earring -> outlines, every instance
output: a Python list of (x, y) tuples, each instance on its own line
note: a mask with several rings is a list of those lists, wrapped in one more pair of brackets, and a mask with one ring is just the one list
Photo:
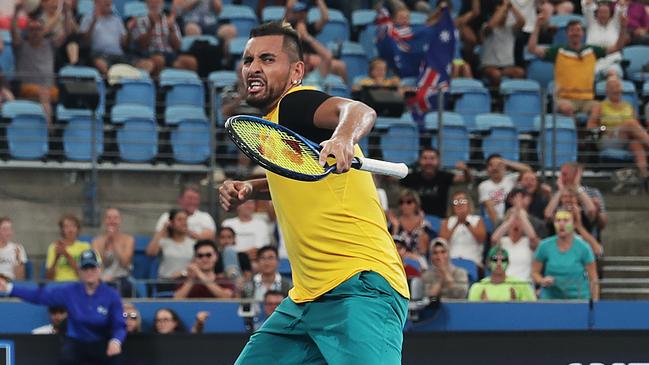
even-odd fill
[(297, 85), (299, 82), (299, 80), (293, 80), (292, 83), (293, 85)]

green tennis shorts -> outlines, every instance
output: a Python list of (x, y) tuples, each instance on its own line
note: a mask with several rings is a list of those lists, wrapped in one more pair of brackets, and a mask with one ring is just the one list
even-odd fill
[(297, 304), (287, 297), (256, 333), (252, 335), (235, 364), (240, 365), (258, 364), (265, 365), (277, 364), (286, 365), (296, 364), (365, 365), (394, 365), (401, 364), (401, 353), (403, 337), (403, 329), (407, 315), (408, 301), (394, 290), (382, 276), (373, 272), (362, 272), (355, 275), (315, 301)]

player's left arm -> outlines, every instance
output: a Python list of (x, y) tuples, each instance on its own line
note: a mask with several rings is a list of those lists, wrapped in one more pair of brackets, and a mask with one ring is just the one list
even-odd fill
[(320, 163), (325, 164), (327, 156), (335, 156), (338, 174), (350, 170), (354, 152), (354, 145), (358, 143), (362, 137), (370, 132), (376, 120), (376, 112), (364, 103), (344, 98), (336, 97), (331, 97), (324, 101), (316, 110), (314, 117), (314, 125), (319, 128), (329, 129), (333, 129), (334, 131), (330, 138), (320, 143), (323, 147), (321, 152)]

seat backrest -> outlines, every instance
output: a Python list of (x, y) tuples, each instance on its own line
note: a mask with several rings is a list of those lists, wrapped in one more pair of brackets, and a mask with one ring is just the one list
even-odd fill
[(115, 95), (115, 104), (120, 104), (124, 103), (142, 105), (151, 108), (155, 108), (155, 85), (151, 79), (127, 79), (125, 80), (120, 80)]
[(385, 134), (381, 136), (380, 144), (384, 159), (388, 161), (401, 162), (411, 165), (416, 161), (418, 157), (420, 141), (418, 128), (416, 124), (398, 121), (390, 124)]
[[(63, 138), (64, 152), (66, 159), (76, 161), (92, 161), (92, 136), (93, 122), (92, 118), (84, 117), (74, 117), (67, 122), (63, 134)], [(95, 149), (96, 157), (99, 157), (103, 152), (103, 141), (104, 137), (103, 122), (95, 122)]]
[[(431, 140), (431, 146), (440, 150), (441, 166), (445, 168), (452, 168), (460, 161), (465, 162), (469, 160), (470, 148), (470, 139), (468, 129), (463, 125), (445, 125), (438, 131), (438, 135), (433, 137)], [(438, 144), (439, 134), (441, 133), (442, 145), (440, 149)]]
[(181, 105), (186, 105), (204, 108), (205, 100), (204, 85), (200, 82), (189, 82), (185, 83), (179, 83), (168, 89), (165, 95), (165, 107), (169, 107)]
[(140, 1), (131, 1), (124, 4), (124, 11), (122, 15), (125, 18), (146, 16), (148, 14), (148, 10), (146, 4)]
[(643, 45), (634, 45), (625, 47), (622, 51), (624, 59), (629, 61), (629, 64), (626, 70), (629, 74), (631, 74), (642, 71), (642, 67), (649, 62), (649, 46)]
[(377, 31), (377, 26), (374, 24), (369, 24), (360, 32), (358, 41), (363, 47), (369, 60), (378, 55), (378, 51), (375, 42)]
[(547, 88), (549, 82), (554, 79), (554, 65), (552, 62), (544, 61), (540, 59), (532, 59), (528, 65), (527, 73), (529, 78), (534, 80), (538, 82), (542, 88)]
[(352, 12), (352, 26), (356, 27), (360, 27), (370, 25), (368, 24), (373, 24), (376, 18), (376, 10), (366, 9), (357, 9)]
[(202, 120), (206, 121), (207, 117), (203, 108), (192, 106), (180, 105), (178, 106), (172, 106), (165, 109), (165, 124), (170, 125), (175, 125), (179, 123), (184, 120), (191, 119), (198, 120)]
[[(466, 124), (463, 117), (459, 113), (453, 112), (442, 112), (442, 119), (443, 125), (465, 126)], [(439, 117), (438, 112), (433, 111), (426, 114), (424, 118), (424, 124), (426, 130), (437, 130), (439, 127)]]
[(494, 126), (489, 129), (489, 133), (483, 137), (482, 143), (483, 153), (484, 156), (489, 156), (497, 153), (507, 160), (515, 161), (519, 161), (519, 147), (518, 134), (515, 128), (512, 126)]
[(262, 13), (262, 21), (265, 22), (274, 21), (278, 21), (283, 19), (286, 11), (284, 6), (267, 6), (263, 8)]
[(40, 115), (45, 116), (42, 106), (38, 103), (32, 101), (26, 100), (16, 100), (12, 101), (8, 101), (3, 104), (1, 109), (3, 118), (11, 119), (18, 115), (23, 114)]
[(181, 52), (188, 52), (192, 46), (194, 42), (199, 41), (207, 42), (209, 44), (213, 46), (219, 46), (219, 40), (215, 36), (209, 35), (196, 35), (194, 36), (184, 36), (181, 41)]
[(479, 91), (469, 91), (467, 90), (456, 98), (453, 111), (461, 115), (466, 123), (468, 129), (472, 132), (477, 129), (475, 119), (478, 114), (490, 112), (491, 106), (491, 98), (488, 92), (487, 93)]
[[(329, 9), (329, 19), (321, 31), (316, 37), (317, 40), (325, 45), (331, 42), (339, 42), (351, 39), (350, 38), (348, 21), (340, 11), (335, 9)], [(310, 23), (317, 21), (321, 17), (319, 9), (315, 8), (311, 8), (308, 12), (307, 17)]]
[(258, 25), (258, 19), (253, 9), (245, 5), (224, 5), (219, 16), (222, 19), (228, 20), (237, 30), (237, 35), (247, 37), (253, 28)]
[(158, 151), (158, 138), (157, 127), (154, 120), (143, 118), (132, 118), (124, 121), (124, 125), (117, 131), (117, 137), (118, 147), (122, 160), (129, 162), (149, 162), (155, 158)]
[(13, 117), (10, 124), (6, 128), (6, 133), (10, 156), (17, 159), (39, 159), (46, 156), (48, 149), (48, 130), (46, 120), (44, 116), (39, 114), (21, 114)]
[(180, 122), (177, 126), (171, 133), (171, 143), (173, 151), (173, 155), (175, 160), (181, 163), (203, 163), (210, 157), (210, 134), (209, 125), (206, 120), (196, 120), (188, 119)]

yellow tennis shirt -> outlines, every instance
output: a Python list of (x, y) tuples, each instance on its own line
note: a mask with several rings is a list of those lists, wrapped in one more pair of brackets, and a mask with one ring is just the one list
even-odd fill
[[(410, 298), (406, 277), (400, 257), (386, 225), (386, 219), (378, 198), (378, 194), (370, 173), (353, 169), (343, 174), (331, 174), (317, 182), (303, 182), (283, 177), (268, 171), (266, 173), (271, 196), (292, 268), (293, 287), (289, 292), (289, 297), (296, 303), (312, 301), (331, 290), (357, 273), (364, 271), (373, 271), (381, 275), (402, 296)], [(278, 123), (279, 103), (264, 119)], [(312, 88), (300, 87), (292, 88), (289, 93)], [(355, 146), (355, 156), (363, 156), (360, 148)]]

